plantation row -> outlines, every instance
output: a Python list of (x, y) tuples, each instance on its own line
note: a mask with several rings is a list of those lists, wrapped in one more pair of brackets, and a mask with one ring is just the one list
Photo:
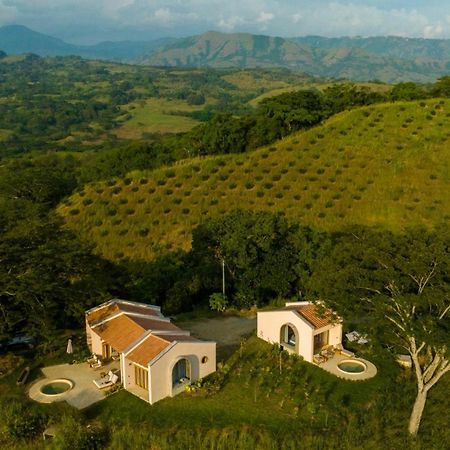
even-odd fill
[(273, 146), (242, 155), (190, 160), (169, 168), (148, 172), (135, 172), (126, 178), (88, 185), (58, 208), (70, 227), (96, 243), (99, 252), (110, 259), (130, 258), (148, 260), (169, 249), (189, 248), (191, 231), (207, 217), (215, 217), (237, 208), (283, 212), (289, 219), (326, 230), (336, 230), (350, 224), (381, 225), (394, 230), (413, 224), (431, 225), (450, 217), (449, 202), (448, 132), (442, 126), (450, 113), (450, 101), (434, 100), (429, 101), (373, 106), (341, 114), (329, 120), (325, 125), (285, 139)]

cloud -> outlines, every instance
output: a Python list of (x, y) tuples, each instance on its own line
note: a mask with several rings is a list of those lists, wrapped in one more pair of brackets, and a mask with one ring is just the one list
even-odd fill
[(328, 36), (357, 35), (393, 35), (427, 37), (450, 37), (449, 19), (450, 15), (450, 3), (436, 0), (316, 0), (229, 0), (129, 0), (0, 0), (0, 25), (13, 22), (27, 25), (39, 31), (64, 37), (72, 36), (81, 40), (84, 36), (92, 40), (125, 38), (134, 39), (152, 38), (164, 35), (181, 36), (199, 33), (212, 29), (228, 31), (257, 32), (263, 30), (268, 34), (283, 36), (296, 36), (312, 34)]
[(273, 13), (272, 13), (261, 11), (257, 19), (256, 20), (257, 23), (267, 24), (275, 17)]

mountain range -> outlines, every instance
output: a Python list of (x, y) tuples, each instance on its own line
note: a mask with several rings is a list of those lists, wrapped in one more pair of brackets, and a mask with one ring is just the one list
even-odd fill
[(285, 38), (243, 33), (221, 33), (212, 31), (181, 39), (167, 38), (151, 41), (132, 41), (104, 42), (89, 46), (79, 46), (67, 43), (60, 39), (36, 32), (20, 25), (11, 25), (0, 28), (0, 49), (9, 54), (34, 53), (43, 56), (58, 56), (77, 55), (81, 57), (160, 66), (189, 67), (207, 66), (216, 68), (233, 67), (249, 68), (262, 67), (283, 67), (304, 72), (317, 76), (351, 79), (356, 81), (377, 80), (390, 83), (404, 81), (431, 82), (450, 72), (450, 40), (405, 38), (392, 36), (363, 38), (358, 37), (327, 38), (319, 36), (310, 36), (285, 39)]

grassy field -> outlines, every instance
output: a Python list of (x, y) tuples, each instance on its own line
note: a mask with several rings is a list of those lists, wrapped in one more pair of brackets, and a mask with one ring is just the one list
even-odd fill
[(161, 252), (190, 246), (192, 229), (209, 217), (217, 217), (235, 208), (244, 208), (284, 213), (288, 219), (325, 230), (338, 230), (350, 224), (377, 225), (396, 231), (412, 225), (431, 226), (450, 219), (450, 130), (448, 123), (450, 100), (431, 100), (426, 102), (396, 103), (368, 107), (336, 115), (322, 126), (289, 137), (268, 148), (263, 148), (246, 154), (211, 157), (186, 161), (171, 167), (149, 172), (131, 173), (128, 178), (89, 185), (59, 206), (58, 212), (66, 218), (67, 226), (95, 244), (98, 252), (108, 258), (116, 260), (123, 258), (150, 260)]
[[(278, 364), (278, 357), (272, 353), (270, 345), (252, 336), (242, 350), (235, 353), (224, 368), (212, 377), (213, 382), (225, 374), (221, 389), (213, 395), (206, 395), (202, 391), (192, 394), (183, 394), (172, 399), (166, 399), (151, 406), (123, 391), (90, 408), (87, 412), (88, 417), (109, 424), (116, 429), (138, 423), (148, 430), (165, 430), (190, 431), (198, 429), (213, 430), (240, 427), (268, 432), (282, 441), (286, 438), (295, 440), (295, 436), (302, 436), (304, 448), (348, 448), (357, 443), (369, 449), (381, 448), (384, 439), (395, 439), (394, 446), (402, 442), (407, 445), (406, 426), (414, 394), (414, 384), (411, 372), (400, 369), (392, 360), (381, 357), (370, 351), (370, 359), (378, 365), (379, 374), (374, 378), (364, 382), (355, 382), (342, 380), (310, 364), (284, 356), (280, 375)], [(434, 404), (444, 400), (448, 380), (438, 387), (429, 402), (425, 423), (436, 432), (436, 425), (431, 425)], [(286, 448), (300, 448), (295, 446)]]
[[(185, 101), (164, 99), (165, 98), (150, 98), (145, 101), (133, 103), (126, 105), (123, 109), (126, 114), (125, 120), (119, 120), (120, 126), (116, 132), (117, 137), (124, 139), (140, 139), (144, 133), (171, 133), (184, 132), (188, 131), (200, 122), (188, 117), (173, 114), (180, 112), (191, 112), (203, 109), (203, 106), (190, 106)], [(126, 118), (128, 115), (132, 117)]]
[[(67, 417), (107, 427), (108, 442), (107, 449), (194, 449), (296, 450), (300, 448), (311, 449), (351, 449), (357, 446), (371, 450), (401, 448), (415, 450), (430, 448), (444, 450), (448, 437), (447, 417), (441, 413), (450, 407), (447, 392), (450, 386), (450, 377), (446, 377), (430, 392), (418, 441), (408, 440), (406, 428), (415, 393), (414, 374), (409, 370), (401, 369), (387, 353), (375, 344), (352, 347), (359, 355), (372, 361), (378, 368), (377, 376), (367, 381), (355, 382), (340, 379), (298, 358), (282, 355), (280, 374), (279, 358), (270, 345), (252, 336), (243, 345), (199, 390), (163, 400), (151, 406), (125, 391), (121, 391), (81, 412), (75, 410), (64, 403), (42, 405), (28, 400), (25, 387), (17, 387), (15, 381), (24, 365), (32, 365), (31, 383), (38, 375), (38, 366), (62, 363), (66, 356), (60, 348), (60, 359), (40, 357), (39, 364), (31, 354), (14, 373), (0, 380), (0, 444), (7, 445), (7, 432), (10, 421), (7, 403), (21, 402), (27, 410), (43, 413), (49, 423), (58, 424)], [(16, 440), (9, 448), (46, 448), (39, 432), (34, 441)]]

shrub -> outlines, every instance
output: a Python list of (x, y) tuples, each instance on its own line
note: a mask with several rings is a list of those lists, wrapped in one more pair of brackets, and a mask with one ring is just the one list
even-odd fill
[(112, 225), (116, 226), (117, 225), (121, 224), (122, 222), (122, 221), (119, 217), (118, 219), (114, 219), (112, 222)]
[(272, 176), (272, 180), (275, 181), (279, 181), (281, 179), (281, 175), (277, 174), (276, 174)]
[(182, 214), (186, 215), (190, 213), (190, 209), (188, 208), (184, 208), (181, 210)]
[(111, 208), (106, 211), (108, 212), (106, 212), (108, 216), (115, 216), (117, 214), (117, 210), (115, 208)]
[(102, 194), (104, 191), (104, 189), (102, 188), (98, 188), (94, 191), (98, 194)]
[(262, 198), (264, 196), (264, 192), (260, 190), (259, 189), (256, 193), (256, 194), (258, 198)]
[(103, 237), (104, 237), (108, 235), (109, 233), (109, 231), (105, 229), (103, 229), (102, 231), (101, 229), (100, 236)]
[(129, 185), (132, 183), (133, 179), (128, 177), (124, 179), (124, 184), (128, 186)]
[(269, 182), (265, 182), (267, 183), (263, 183), (265, 184), (263, 185), (265, 189), (271, 189), (273, 186), (273, 184)]
[(160, 180), (157, 180), (157, 185), (159, 186), (163, 186), (167, 183), (166, 180), (162, 179), (158, 179)]
[(278, 200), (279, 199), (283, 198), (283, 193), (279, 192), (277, 192), (275, 196)]
[(111, 191), (112, 191), (112, 193), (117, 195), (118, 194), (122, 191), (122, 188), (119, 186), (114, 186)]
[[(193, 171), (198, 173), (199, 171), (200, 173), (201, 168), (197, 165), (193, 165), (192, 168)], [(175, 172), (174, 175), (175, 177)]]
[(124, 236), (128, 233), (128, 229), (123, 229), (119, 231), (119, 236)]
[(181, 188), (182, 187), (182, 183), (181, 182), (177, 182), (173, 185), (177, 188)]
[(125, 210), (125, 213), (128, 215), (132, 215), (136, 212), (135, 211), (133, 208), (129, 208)]
[(182, 202), (181, 198), (174, 197), (172, 201), (173, 203), (178, 205), (179, 204)]
[(93, 202), (93, 200), (89, 198), (86, 198), (85, 200), (84, 198), (82, 203), (84, 206), (88, 206), (92, 204)]
[(147, 228), (143, 228), (139, 230), (139, 235), (142, 237), (146, 237), (149, 233), (149, 229)]
[(152, 187), (148, 189), (148, 193), (151, 194), (153, 194), (154, 193), (156, 189), (153, 187)]
[(228, 301), (226, 296), (221, 293), (213, 293), (209, 298), (209, 304), (211, 309), (217, 311), (221, 312), (225, 311), (228, 305)]
[(245, 184), (246, 189), (250, 190), (251, 189), (254, 187), (254, 183), (250, 181), (247, 181)]
[(235, 189), (237, 187), (237, 183), (233, 182), (229, 184), (229, 189)]
[(171, 189), (166, 189), (165, 192), (166, 195), (171, 195), (173, 194), (173, 190)]
[(131, 189), (132, 192), (138, 192), (139, 190), (139, 186), (133, 186)]
[(106, 183), (107, 186), (111, 187), (116, 185), (117, 184), (117, 180), (111, 179), (113, 180), (108, 180)]
[(80, 212), (80, 210), (76, 208), (72, 209), (69, 212), (70, 215), (74, 216), (79, 214)]
[(100, 227), (99, 226), (103, 225), (103, 224), (102, 220), (98, 219), (94, 221), (94, 226)]
[(128, 202), (128, 198), (124, 197), (125, 198), (120, 198), (119, 200), (119, 204), (127, 204)]

